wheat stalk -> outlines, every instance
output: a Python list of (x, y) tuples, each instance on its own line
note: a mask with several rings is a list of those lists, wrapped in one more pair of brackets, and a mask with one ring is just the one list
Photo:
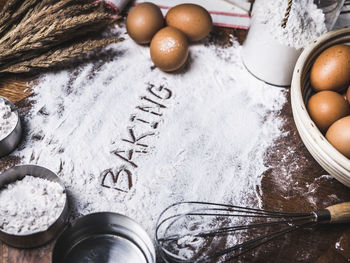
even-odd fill
[(20, 0), (8, 0), (0, 13), (0, 32), (3, 32), (13, 21), (11, 18), (11, 17), (16, 11), (15, 7), (22, 1)]
[[(59, 1), (56, 5), (49, 7), (44, 7), (42, 10), (35, 14), (29, 19), (19, 25), (0, 40), (0, 44), (4, 44), (6, 43), (13, 46), (19, 42), (25, 43), (32, 37), (36, 38), (38, 33), (42, 35), (48, 34), (50, 33), (44, 30), (57, 31), (57, 35), (63, 31), (76, 28), (86, 25), (90, 25), (101, 22), (105, 22), (112, 19), (109, 14), (100, 12), (96, 7), (92, 13), (79, 16), (75, 16), (81, 11), (83, 12), (89, 10), (94, 6), (93, 4), (87, 5), (74, 6), (62, 9), (66, 1), (73, 1), (71, 0)], [(39, 27), (38, 24), (43, 24), (43, 27)], [(56, 27), (52, 25), (56, 23)]]
[(123, 40), (123, 38), (115, 38), (113, 39), (89, 40), (75, 44), (66, 48), (58, 49), (47, 53), (33, 59), (16, 64), (9, 67), (0, 69), (0, 73), (24, 73), (32, 71), (36, 71), (53, 67), (61, 66), (68, 61), (78, 58), (87, 53), (91, 51), (105, 47), (110, 44), (119, 42)]
[(33, 7), (27, 12), (23, 18), (23, 22), (24, 21), (28, 19), (40, 10), (45, 6), (46, 6), (53, 2), (53, 0), (42, 0), (40, 1)]
[(0, 13), (0, 24), (4, 21), (6, 20), (4, 16), (11, 16), (14, 11), (15, 13), (15, 6), (22, 1), (20, 0), (8, 0), (3, 7), (3, 8)]
[[(56, 21), (50, 26), (41, 28), (39, 31), (33, 34), (22, 36), (23, 38), (14, 37), (9, 41), (12, 45), (12, 52), (16, 53), (18, 52), (22, 52), (35, 47), (36, 46), (45, 46), (50, 45), (51, 42), (57, 42), (55, 43), (63, 42), (68, 39), (71, 38), (69, 34), (74, 33), (72, 32), (77, 31), (78, 35), (81, 32), (89, 32), (89, 26), (95, 25), (103, 23), (104, 24), (110, 21), (110, 16), (106, 14), (93, 13), (86, 15), (82, 15), (66, 19), (62, 22)], [(4, 56), (8, 55), (11, 51), (4, 51), (0, 56), (0, 60), (2, 60)], [(80, 31), (84, 26), (87, 29)], [(17, 43), (14, 46), (13, 43)]]
[(101, 32), (106, 27), (116, 20), (112, 14), (107, 12), (103, 2), (97, 4), (92, 0), (22, 0), (9, 0), (2, 11), (0, 21), (0, 73), (10, 73), (31, 72), (34, 70), (51, 67), (73, 59), (97, 48), (105, 46), (109, 44), (121, 41), (120, 39), (84, 40), (80, 42), (76, 43), (82, 36), (92, 32)]
[(85, 35), (90, 32), (94, 32), (104, 28), (106, 25), (106, 17), (85, 15), (78, 18), (79, 19), (73, 23), (59, 25), (59, 24), (52, 25), (51, 27), (46, 30), (39, 31), (38, 33), (32, 36), (25, 37), (15, 44), (17, 45), (11, 47), (7, 47), (0, 55), (0, 65), (6, 63), (10, 60), (14, 58), (19, 58), (27, 54), (36, 54), (38, 50), (48, 50), (55, 45), (62, 43), (70, 39), (70, 34), (75, 34), (75, 36)]
[[(55, 21), (53, 17), (48, 17), (52, 15), (53, 16), (67, 4), (67, 2), (72, 0), (62, 0), (51, 6), (50, 5), (42, 7), (37, 13), (35, 13), (28, 19), (19, 24), (5, 36), (1, 39), (0, 43), (3, 43), (7, 41), (10, 42), (14, 41), (15, 38), (20, 38), (30, 33), (34, 33), (38, 30), (49, 25), (47, 22), (48, 20), (52, 22)], [(29, 1), (31, 0), (26, 0)]]

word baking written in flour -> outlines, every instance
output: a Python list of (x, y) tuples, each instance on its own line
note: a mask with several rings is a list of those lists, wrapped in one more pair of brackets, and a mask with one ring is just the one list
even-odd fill
[[(147, 88), (147, 95), (139, 97), (142, 103), (136, 107), (137, 113), (131, 115), (130, 122), (132, 122), (134, 126), (128, 128), (128, 137), (121, 139), (121, 143), (125, 145), (112, 151), (112, 153), (121, 160), (123, 164), (116, 169), (108, 169), (101, 173), (102, 181), (101, 185), (104, 187), (111, 188), (126, 193), (133, 188), (134, 180), (134, 170), (138, 167), (136, 160), (138, 155), (143, 155), (148, 153), (149, 146), (147, 142), (147, 138), (152, 137), (156, 135), (155, 131), (158, 127), (163, 115), (163, 110), (167, 108), (165, 102), (172, 97), (172, 91), (162, 85), (157, 87), (150, 83)], [(144, 133), (145, 127), (150, 130)], [(106, 183), (107, 180), (113, 183)]]

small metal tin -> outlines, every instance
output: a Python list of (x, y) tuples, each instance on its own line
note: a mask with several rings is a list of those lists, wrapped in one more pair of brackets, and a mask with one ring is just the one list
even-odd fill
[(6, 104), (10, 105), (10, 106), (12, 110), (17, 116), (17, 123), (15, 127), (10, 134), (5, 137), (4, 139), (0, 140), (0, 157), (6, 156), (7, 155), (13, 151), (17, 146), (21, 140), (22, 134), (22, 127), (18, 112), (15, 105), (9, 100), (5, 98), (0, 96), (0, 99), (4, 100)]
[[(66, 202), (63, 210), (57, 219), (47, 230), (30, 234), (22, 235), (16, 235), (10, 234), (0, 230), (0, 239), (5, 243), (11, 246), (19, 248), (29, 248), (38, 247), (43, 245), (47, 243), (59, 235), (59, 234), (64, 228), (67, 223), (67, 219), (69, 214), (68, 199), (66, 194)], [(11, 168), (0, 174), (0, 189), (9, 184), (22, 179), (27, 175), (42, 178), (58, 183), (65, 189), (65, 186), (55, 173), (43, 167), (35, 165), (19, 165)]]
[(144, 263), (156, 263), (155, 250), (151, 239), (139, 224), (127, 217), (119, 214), (107, 212), (101, 212), (87, 215), (78, 219), (69, 227), (64, 231), (58, 239), (54, 247), (52, 255), (52, 263)]

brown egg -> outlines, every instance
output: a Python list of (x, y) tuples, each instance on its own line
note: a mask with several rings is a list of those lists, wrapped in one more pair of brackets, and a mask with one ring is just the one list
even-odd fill
[(350, 106), (348, 102), (344, 100), (344, 98), (339, 94), (333, 91), (321, 91), (312, 96), (309, 100), (307, 105), (310, 116), (320, 130), (322, 132), (326, 132), (329, 127), (337, 120), (350, 114)]
[(168, 26), (175, 27), (184, 32), (190, 41), (197, 41), (202, 39), (208, 35), (212, 28), (212, 19), (210, 15), (207, 10), (200, 6), (195, 4), (180, 4), (170, 9), (166, 15), (166, 22)]
[(336, 45), (327, 49), (321, 53), (315, 61), (312, 67), (310, 77), (311, 84), (313, 88), (317, 91), (326, 90), (341, 91), (345, 89), (349, 86), (350, 82), (350, 46), (346, 45)]
[(151, 58), (155, 65), (159, 68), (164, 71), (174, 71), (178, 69), (183, 66), (187, 59), (188, 55), (188, 41), (185, 35), (179, 30), (173, 27), (165, 27), (158, 32), (153, 38), (150, 45), (150, 52)]
[(349, 87), (346, 94), (347, 99), (350, 104), (350, 85)]
[(152, 3), (145, 2), (138, 5), (131, 10), (128, 15), (126, 21), (126, 25), (127, 31), (131, 38), (136, 42), (140, 44), (145, 44), (150, 42), (155, 33), (159, 31), (164, 25), (164, 20), (163, 16), (159, 7)]
[(333, 124), (331, 125), (326, 134), (326, 137), (329, 142), (341, 153), (345, 156), (350, 159), (350, 116), (349, 116), (342, 118), (337, 121)]

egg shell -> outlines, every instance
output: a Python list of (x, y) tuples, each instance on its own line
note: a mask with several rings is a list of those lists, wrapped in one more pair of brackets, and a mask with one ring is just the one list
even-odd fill
[(347, 94), (347, 92), (345, 92), (341, 93), (341, 94), (346, 101), (348, 101)]
[(342, 118), (337, 121), (333, 124), (331, 126), (327, 132), (326, 135), (327, 140), (341, 153), (348, 158), (350, 158), (350, 116), (349, 116)]
[(348, 102), (344, 100), (343, 96), (336, 92), (332, 91), (322, 91), (313, 95), (309, 100), (307, 106), (311, 119), (315, 122), (316, 126), (320, 129), (321, 132), (326, 132), (329, 127), (337, 120), (350, 114), (350, 106)]
[(327, 49), (321, 53), (315, 61), (312, 67), (310, 75), (310, 79), (312, 87), (317, 91), (326, 90), (340, 91), (344, 90), (349, 86), (350, 82), (350, 47), (347, 45), (336, 45)]
[(185, 63), (187, 59), (188, 55), (188, 41), (185, 35), (179, 30), (173, 27), (165, 27), (158, 32), (153, 38), (151, 42), (150, 48), (150, 52), (151, 58), (155, 65), (159, 68), (164, 71), (174, 71), (182, 67)]
[(175, 27), (184, 32), (190, 41), (197, 41), (202, 39), (206, 37), (210, 32), (213, 26), (212, 19), (208, 11), (202, 7), (198, 5), (194, 4), (181, 4), (172, 8), (167, 12), (166, 17), (166, 22), (168, 26)]
[(152, 38), (164, 25), (164, 18), (161, 11), (159, 7), (152, 3), (145, 2), (138, 5), (131, 10), (128, 15), (126, 21), (126, 25), (127, 31), (131, 38), (136, 42), (140, 44), (146, 44), (150, 42)]

